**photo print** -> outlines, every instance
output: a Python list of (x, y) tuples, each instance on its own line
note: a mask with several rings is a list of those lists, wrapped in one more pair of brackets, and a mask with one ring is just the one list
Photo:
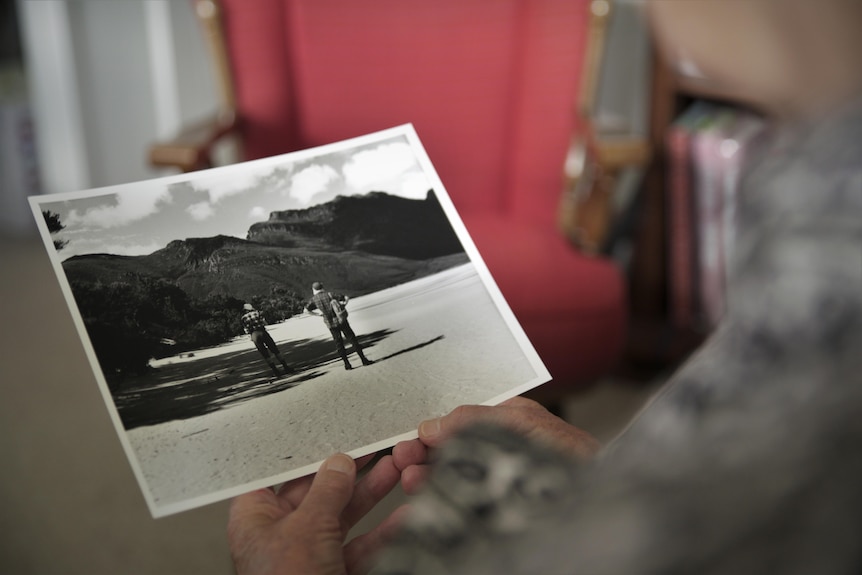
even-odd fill
[(119, 186), (30, 198), (32, 209), (111, 418), (153, 516), (161, 517), (312, 473), (327, 456), (340, 450), (358, 458), (416, 436), (417, 423), (468, 403), (495, 404), (547, 381), (550, 377), (492, 280), (411, 125), (406, 125), (354, 139), (281, 156)]

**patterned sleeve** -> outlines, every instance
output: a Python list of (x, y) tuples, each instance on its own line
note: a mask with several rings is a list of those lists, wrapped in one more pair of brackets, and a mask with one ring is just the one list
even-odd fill
[(677, 373), (662, 396), (638, 422), (636, 433), (627, 434), (625, 444), (673, 445), (700, 427), (699, 420), (712, 410), (747, 400), (755, 388), (780, 397), (792, 389), (805, 394), (817, 393), (834, 382), (829, 370), (849, 364), (857, 354), (862, 323), (862, 112), (855, 111), (839, 125), (827, 125), (779, 143), (744, 180), (739, 209), (739, 235), (729, 283), (727, 318), (704, 347)]
[[(851, 114), (781, 140), (744, 181), (738, 237), (727, 316), (706, 345), (685, 364), (629, 429), (594, 462), (575, 468), (561, 458), (531, 458), (541, 448), (505, 439), (506, 431), (498, 431), (503, 448), (489, 450), (484, 439), (496, 432), (468, 433), (441, 452), (425, 491), (420, 495), (395, 544), (383, 555), (377, 574), (483, 574), (608, 575), (624, 573), (857, 573), (862, 532), (862, 458), (862, 250), (862, 105)], [(542, 493), (552, 505), (529, 503), (529, 494)]]

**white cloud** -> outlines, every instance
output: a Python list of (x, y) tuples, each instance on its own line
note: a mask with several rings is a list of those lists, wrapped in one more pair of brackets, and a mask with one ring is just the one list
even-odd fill
[(111, 228), (125, 225), (145, 218), (158, 212), (161, 206), (172, 201), (168, 189), (154, 190), (136, 190), (132, 193), (119, 194), (112, 196), (116, 201), (116, 205), (105, 205), (87, 209), (82, 212), (77, 210), (71, 210), (64, 224), (84, 227), (91, 226), (101, 228)]
[(185, 209), (195, 221), (203, 221), (213, 216), (215, 212), (212, 206), (209, 202), (201, 202), (190, 205)]
[(152, 241), (151, 243), (145, 244), (115, 245), (111, 251), (111, 252), (118, 255), (126, 255), (131, 256), (142, 255), (146, 255), (150, 254), (164, 246)]
[(209, 174), (205, 177), (197, 177), (194, 181), (194, 187), (199, 190), (206, 190), (212, 203), (217, 203), (227, 197), (243, 193), (257, 184), (259, 177), (255, 172), (250, 170), (242, 171), (234, 171), (225, 176), (224, 172), (219, 170), (214, 174)]
[(411, 199), (425, 199), (431, 186), (424, 172), (420, 171), (416, 171), (405, 175), (401, 179), (400, 190), (403, 197)]
[(418, 168), (414, 153), (407, 143), (393, 143), (382, 145), (374, 149), (357, 152), (350, 161), (344, 165), (344, 176), (347, 184), (358, 192), (372, 191), (375, 186), (387, 183), (409, 171)]
[(249, 211), (248, 215), (249, 219), (253, 219), (257, 221), (265, 220), (269, 218), (269, 211), (265, 208), (261, 206), (255, 206)]
[(332, 167), (318, 164), (313, 164), (296, 173), (292, 180), (290, 190), (290, 197), (303, 204), (308, 204), (312, 197), (321, 192), (327, 190), (332, 183), (340, 179), (339, 175)]
[(86, 233), (77, 233), (73, 232), (63, 237), (70, 240), (66, 247), (60, 253), (60, 257), (64, 259), (78, 255), (101, 253), (108, 253), (118, 255), (146, 255), (164, 247), (164, 243), (159, 243), (156, 239), (148, 240), (143, 243), (139, 242), (141, 236), (117, 236), (105, 237), (101, 235), (92, 238)]

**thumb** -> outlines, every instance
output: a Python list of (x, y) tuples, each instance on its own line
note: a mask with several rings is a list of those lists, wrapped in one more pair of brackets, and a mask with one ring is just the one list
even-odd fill
[(314, 478), (307, 494), (297, 509), (312, 516), (331, 517), (338, 517), (352, 498), (356, 474), (356, 468), (354, 460), (345, 454), (336, 454), (325, 460)]

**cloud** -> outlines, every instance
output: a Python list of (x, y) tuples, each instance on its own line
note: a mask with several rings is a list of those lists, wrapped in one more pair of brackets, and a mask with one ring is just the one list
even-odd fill
[(112, 228), (125, 225), (141, 220), (158, 212), (162, 206), (171, 202), (171, 197), (168, 189), (152, 190), (146, 190), (140, 189), (133, 193), (113, 194), (104, 198), (109, 202), (104, 205), (88, 208), (82, 211), (72, 209), (64, 222), (67, 226), (71, 225), (85, 227)]
[(249, 219), (253, 219), (257, 221), (269, 219), (269, 211), (265, 208), (261, 206), (255, 206), (249, 211), (248, 215)]
[(319, 193), (327, 190), (335, 182), (340, 181), (340, 176), (332, 167), (318, 164), (312, 164), (295, 174), (292, 180), (290, 190), (290, 197), (303, 204), (308, 204), (312, 197)]
[(203, 221), (212, 217), (215, 212), (212, 205), (208, 202), (201, 202), (190, 205), (185, 209), (195, 221)]
[(410, 199), (426, 199), (427, 193), (431, 187), (430, 183), (424, 172), (417, 171), (404, 175), (401, 179), (400, 188), (401, 196)]
[(102, 235), (94, 237), (85, 232), (71, 232), (62, 236), (71, 241), (60, 253), (60, 257), (66, 259), (78, 255), (101, 253), (132, 256), (139, 255), (147, 255), (164, 247), (164, 243), (156, 239), (145, 239), (141, 242), (141, 236), (137, 235), (129, 236), (114, 236), (106, 237)]
[(227, 197), (240, 194), (257, 185), (259, 177), (253, 170), (236, 170), (227, 175), (222, 170), (218, 170), (213, 174), (208, 174), (204, 177), (197, 177), (194, 181), (194, 187), (199, 190), (206, 190), (213, 204), (217, 203)]
[(258, 184), (265, 193), (279, 192), (283, 195), (288, 195), (290, 187), (291, 176), (294, 170), (294, 164), (282, 165), (276, 167), (269, 173), (261, 177)]
[(418, 169), (418, 164), (413, 151), (407, 143), (391, 143), (382, 145), (374, 149), (357, 152), (345, 165), (343, 171), (347, 185), (359, 192), (371, 191), (375, 186), (390, 182), (409, 171)]
[(113, 248), (112, 253), (119, 255), (137, 256), (138, 255), (148, 255), (164, 247), (164, 246), (154, 241), (153, 242), (146, 244), (115, 245)]

